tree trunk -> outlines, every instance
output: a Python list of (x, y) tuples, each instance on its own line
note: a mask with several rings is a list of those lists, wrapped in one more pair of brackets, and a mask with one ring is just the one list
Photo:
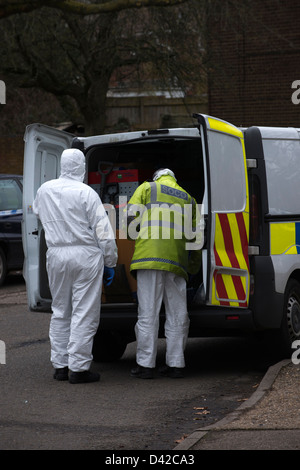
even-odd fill
[(89, 109), (86, 110), (86, 114), (84, 116), (84, 123), (85, 133), (84, 131), (85, 136), (98, 135), (103, 134), (105, 131), (106, 116), (105, 115), (105, 107), (101, 107), (96, 115), (93, 111), (89, 112)]
[(96, 135), (105, 133), (106, 121), (106, 95), (108, 88), (109, 78), (103, 77), (100, 79), (94, 81), (86, 95), (86, 100), (84, 97), (78, 100), (77, 99), (78, 106), (82, 114), (84, 119), (85, 133), (86, 136), (91, 135)]

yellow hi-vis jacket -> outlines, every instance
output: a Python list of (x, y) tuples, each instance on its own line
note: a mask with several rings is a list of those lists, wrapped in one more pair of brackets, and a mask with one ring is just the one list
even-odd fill
[(135, 240), (135, 248), (130, 267), (132, 274), (139, 269), (153, 269), (170, 271), (188, 280), (188, 273), (195, 274), (200, 270), (201, 262), (202, 234), (200, 228), (200, 212), (195, 200), (182, 188), (176, 182), (172, 176), (166, 175), (159, 178), (154, 182), (145, 182), (136, 189), (127, 206), (127, 222), (132, 219), (128, 226), (128, 237)]

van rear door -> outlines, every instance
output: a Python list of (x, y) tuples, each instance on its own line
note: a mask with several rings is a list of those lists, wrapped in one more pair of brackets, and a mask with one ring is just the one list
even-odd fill
[(74, 136), (65, 132), (40, 124), (32, 124), (26, 128), (24, 137), (25, 145), (24, 149), (23, 194), (23, 215), (22, 234), (24, 254), (24, 263), (23, 272), (26, 283), (28, 302), (30, 310), (50, 310), (50, 305), (51, 301), (45, 264), (45, 255), (46, 249), (44, 236), (41, 224), (37, 217), (33, 214), (32, 207), (35, 196), (38, 189), (44, 182), (58, 177), (60, 173), (60, 159), (62, 151), (70, 146)]
[(207, 216), (207, 242), (203, 252), (204, 265), (207, 264), (206, 293), (206, 304), (233, 307), (247, 307), (249, 299), (249, 264), (248, 253), (249, 231), (249, 208), (248, 185), (243, 135), (241, 130), (226, 122), (206, 115), (196, 115), (198, 119), (202, 141), (204, 158), (206, 166), (206, 193), (204, 199), (204, 212)]

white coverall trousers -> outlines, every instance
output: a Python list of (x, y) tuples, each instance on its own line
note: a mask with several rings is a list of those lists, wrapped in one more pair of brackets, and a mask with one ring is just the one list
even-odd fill
[(92, 359), (92, 353), (93, 339), (99, 325), (101, 301), (102, 283), (104, 264), (102, 252), (97, 246), (80, 246), (50, 247), (47, 252), (47, 267), (50, 289), (52, 296), (52, 314), (49, 333), (51, 346), (51, 361), (54, 368), (62, 368), (68, 366), (71, 371), (81, 372), (89, 369)]
[(154, 368), (156, 364), (157, 344), (159, 324), (159, 313), (161, 308), (162, 300), (164, 302), (166, 319), (165, 324), (166, 348), (166, 366), (182, 368), (185, 367), (184, 352), (188, 335), (189, 327), (189, 319), (187, 310), (186, 293), (186, 282), (184, 278), (178, 276), (173, 273), (161, 270), (142, 270), (137, 270), (138, 319), (135, 327), (135, 331), (137, 342), (137, 347), (136, 360), (138, 365), (149, 368)]

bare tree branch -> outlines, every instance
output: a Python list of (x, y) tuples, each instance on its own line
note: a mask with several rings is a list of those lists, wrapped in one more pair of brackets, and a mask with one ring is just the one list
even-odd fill
[(0, 3), (0, 19), (18, 13), (26, 13), (40, 8), (46, 6), (58, 9), (67, 12), (77, 14), (82, 16), (121, 11), (124, 9), (157, 6), (171, 6), (181, 4), (186, 2), (189, 0), (108, 0), (102, 3), (88, 3), (75, 0), (45, 0), (35, 1), (37, 0), (25, 1), (18, 0), (8, 1), (2, 0)]
[(175, 91), (180, 89), (184, 94), (189, 94), (193, 87), (197, 88), (202, 79), (202, 63), (203, 53), (200, 42), (203, 6), (201, 0), (190, 0), (177, 7), (165, 8), (150, 8), (143, 10), (124, 10), (97, 15), (84, 16), (67, 13), (57, 9), (45, 7), (25, 15), (15, 15), (2, 20), (0, 31), (0, 74), (12, 86), (39, 88), (53, 94), (62, 106), (62, 110), (67, 119), (83, 123), (87, 134), (104, 132), (106, 124), (107, 93), (109, 88), (141, 90), (152, 92), (158, 89)]

